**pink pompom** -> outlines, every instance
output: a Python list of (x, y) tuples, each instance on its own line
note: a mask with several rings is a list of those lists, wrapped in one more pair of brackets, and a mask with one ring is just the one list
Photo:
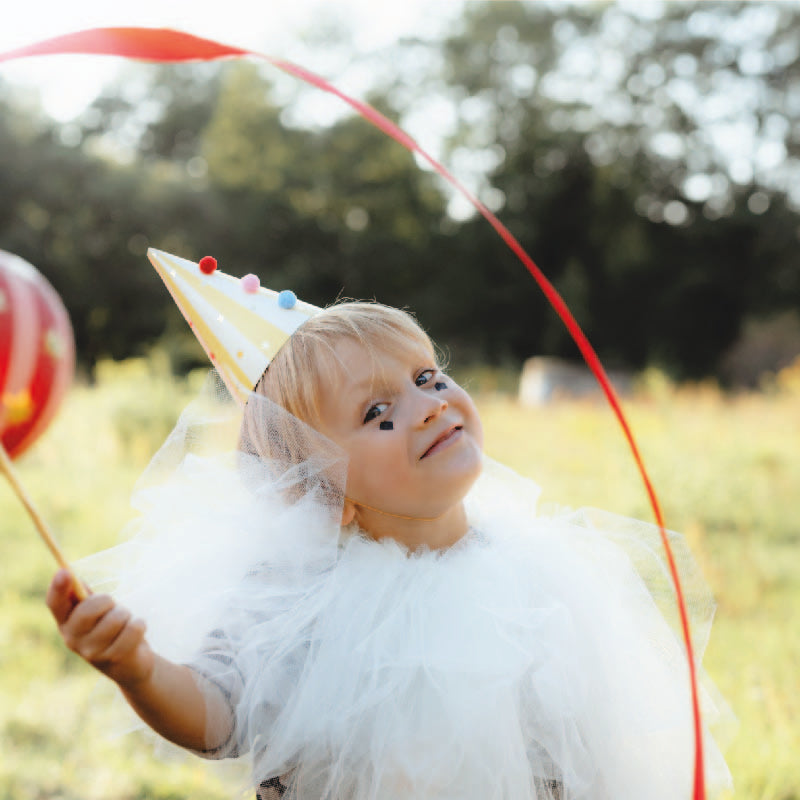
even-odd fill
[(244, 291), (248, 293), (253, 293), (257, 292), (260, 286), (260, 280), (257, 275), (251, 274), (247, 274), (241, 278), (241, 284)]
[(216, 259), (211, 256), (204, 256), (199, 262), (199, 267), (202, 272), (207, 275), (211, 274), (215, 271), (217, 267), (217, 263)]

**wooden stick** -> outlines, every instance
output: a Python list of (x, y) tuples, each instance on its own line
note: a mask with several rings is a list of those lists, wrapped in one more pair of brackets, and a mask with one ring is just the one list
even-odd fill
[(20, 500), (29, 514), (36, 528), (44, 542), (60, 566), (69, 572), (72, 577), (74, 591), (80, 601), (87, 597), (87, 591), (74, 573), (44, 521), (37, 511), (18, 478), (11, 461), (1, 441), (0, 443), (0, 467)]

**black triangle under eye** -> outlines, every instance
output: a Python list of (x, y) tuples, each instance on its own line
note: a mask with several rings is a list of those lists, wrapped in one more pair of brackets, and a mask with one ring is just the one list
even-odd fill
[(436, 382), (434, 386), (434, 388), (438, 391), (440, 391), (447, 388), (447, 385), (443, 382)]
[(382, 430), (393, 430), (393, 422), (388, 420), (380, 421), (379, 428)]

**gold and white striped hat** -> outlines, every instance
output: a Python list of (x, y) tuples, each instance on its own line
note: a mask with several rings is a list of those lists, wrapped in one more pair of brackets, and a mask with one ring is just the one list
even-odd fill
[(147, 255), (234, 398), (243, 404), (273, 358), (296, 329), (322, 309), (298, 300), (291, 290), (277, 292), (261, 287), (257, 275), (247, 275), (239, 280), (216, 269), (216, 261), (208, 256), (197, 263), (151, 248)]

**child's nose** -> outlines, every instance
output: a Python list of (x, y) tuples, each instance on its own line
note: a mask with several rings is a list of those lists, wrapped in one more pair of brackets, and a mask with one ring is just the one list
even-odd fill
[(423, 420), (423, 424), (427, 424), (437, 418), (447, 409), (448, 405), (447, 401), (443, 398), (425, 394), (422, 406), (421, 415)]

